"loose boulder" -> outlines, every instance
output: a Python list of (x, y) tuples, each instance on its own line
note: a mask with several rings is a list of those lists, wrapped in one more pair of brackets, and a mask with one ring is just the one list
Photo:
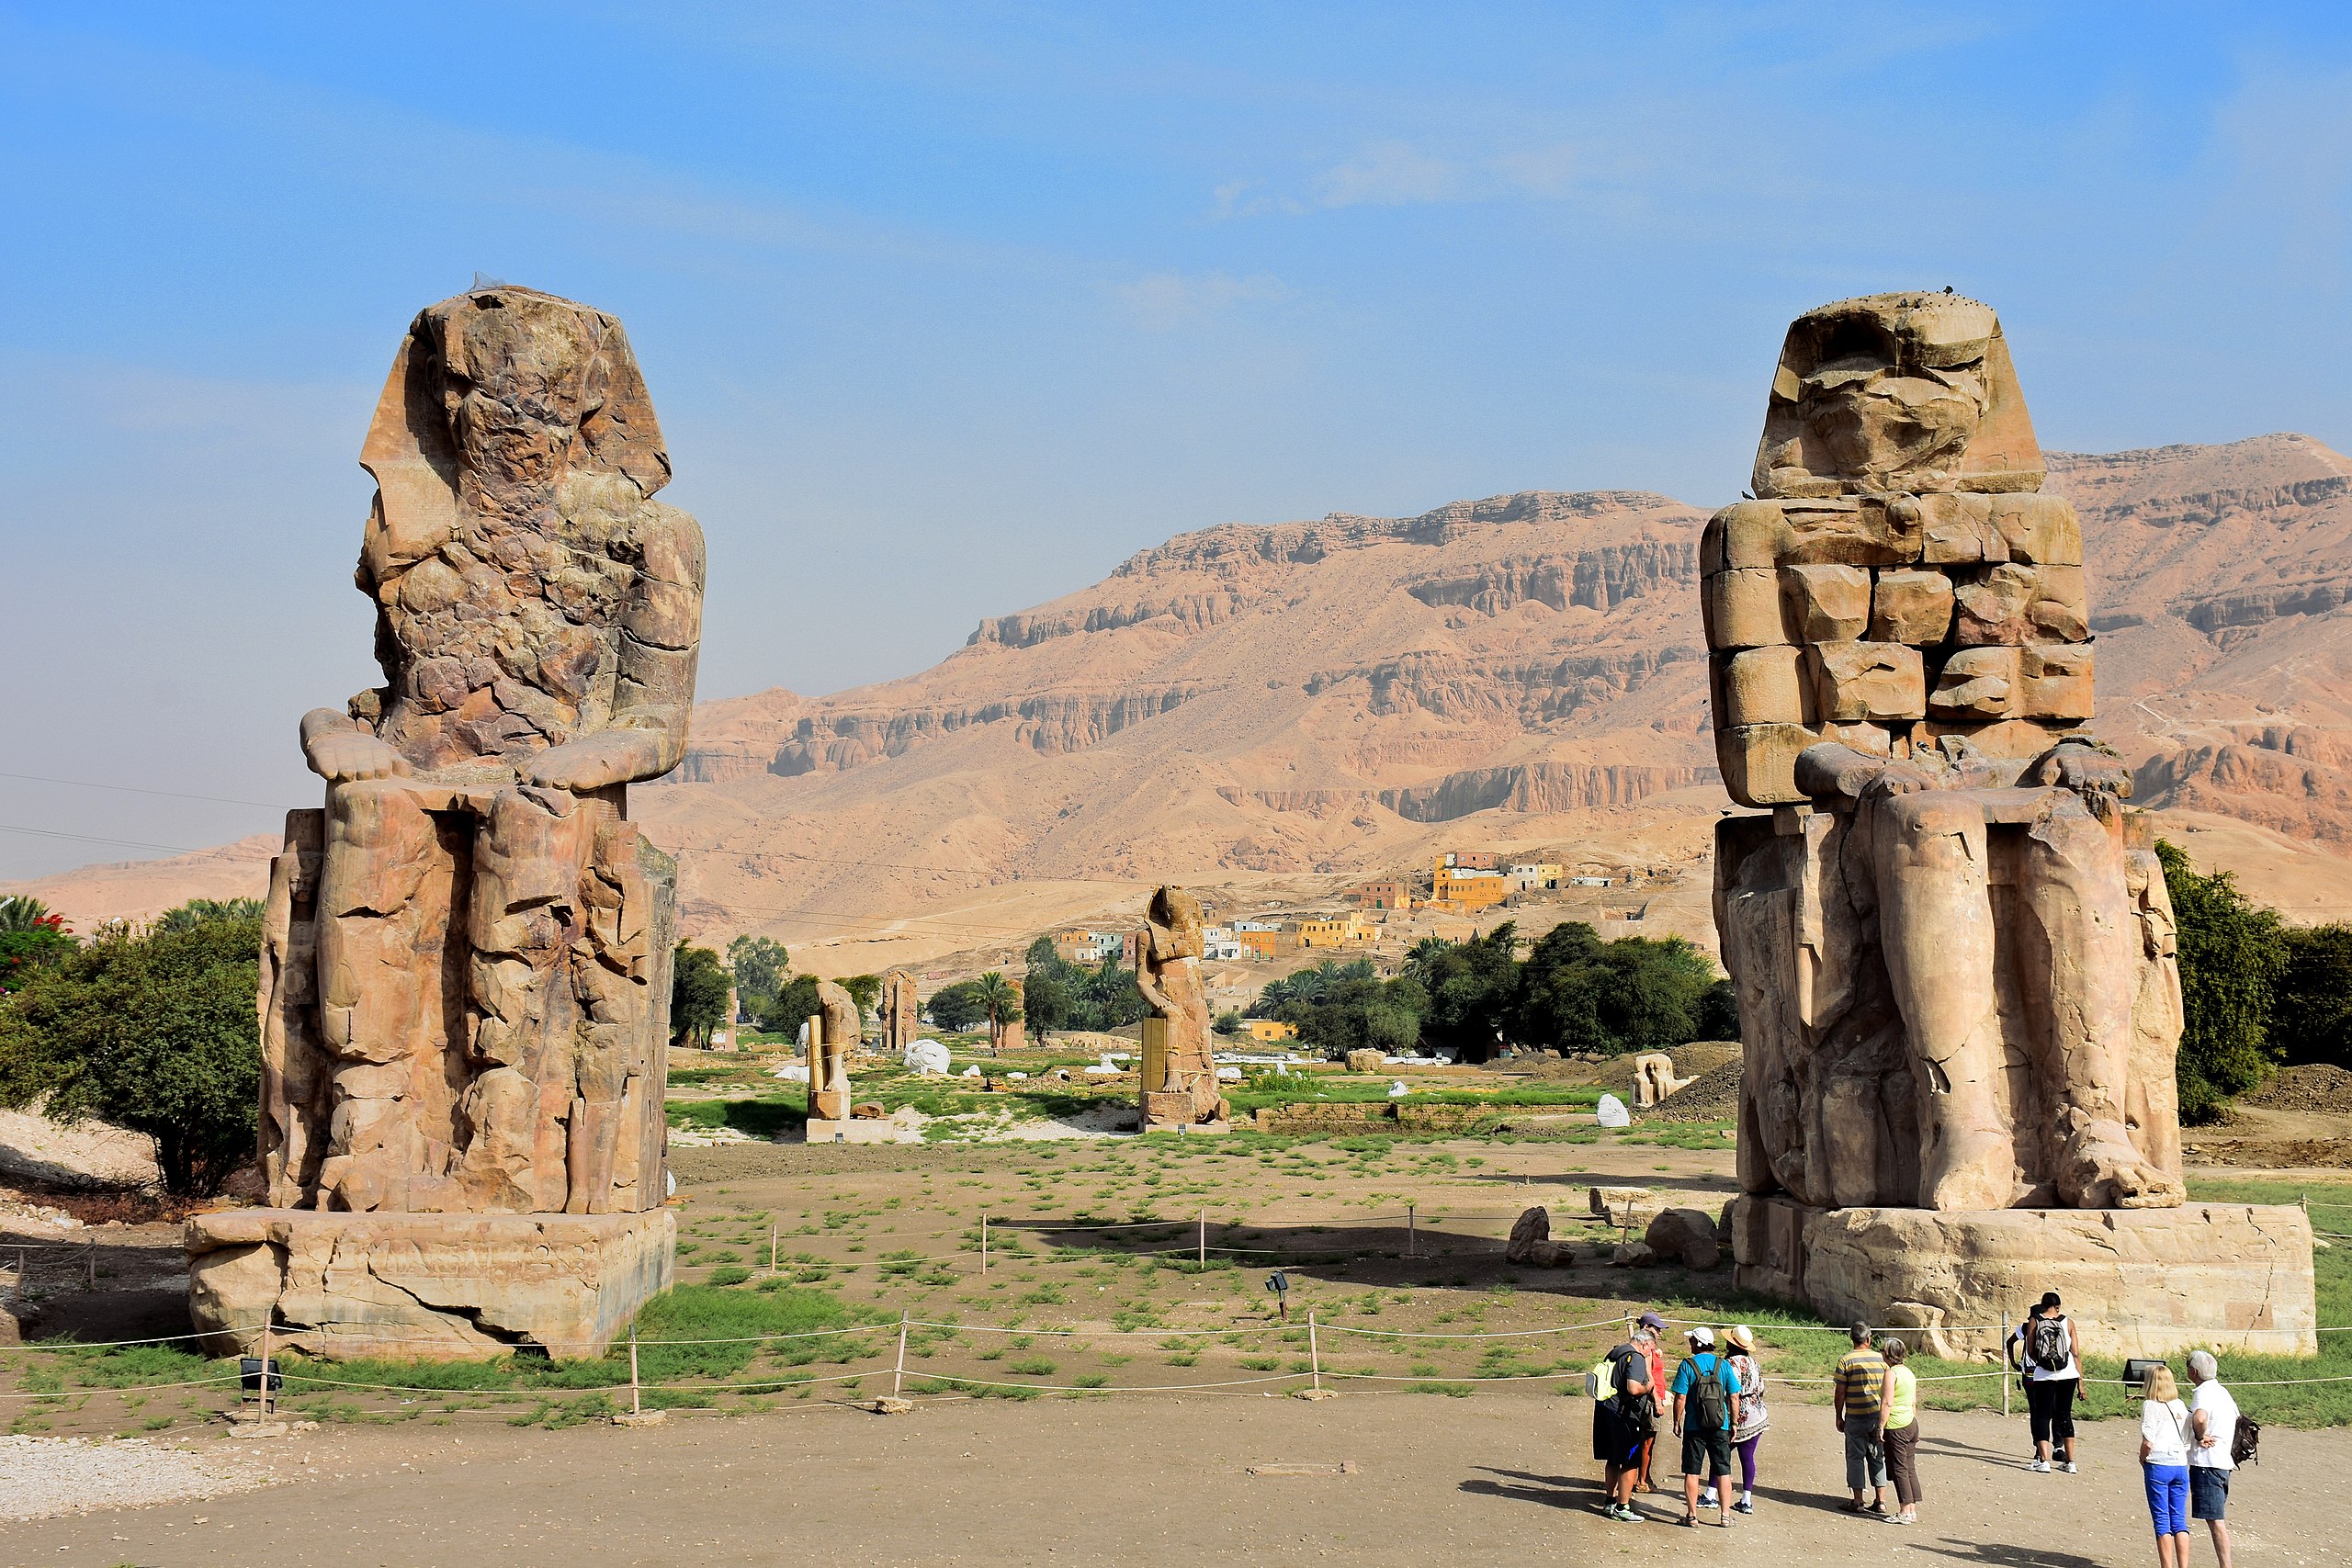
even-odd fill
[(1666, 1209), (1650, 1221), (1644, 1239), (1657, 1258), (1696, 1269), (1713, 1269), (1721, 1261), (1721, 1247), (1715, 1221), (1702, 1211), (1690, 1208)]
[(1514, 1224), (1506, 1247), (1506, 1262), (1536, 1267), (1566, 1267), (1573, 1261), (1572, 1250), (1566, 1243), (1551, 1239), (1548, 1209), (1539, 1206), (1525, 1210)]
[(950, 1052), (944, 1043), (934, 1039), (924, 1038), (913, 1041), (906, 1046), (902, 1055), (903, 1064), (909, 1069), (923, 1076), (944, 1075), (952, 1069)]
[(1344, 1060), (1347, 1070), (1351, 1073), (1379, 1073), (1385, 1066), (1385, 1055), (1380, 1051), (1367, 1048), (1349, 1051), (1345, 1055)]

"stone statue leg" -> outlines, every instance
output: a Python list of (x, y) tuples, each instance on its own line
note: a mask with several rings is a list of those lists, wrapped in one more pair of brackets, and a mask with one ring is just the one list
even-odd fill
[(419, 952), (440, 950), (451, 912), (430, 896), (451, 876), (433, 819), (401, 780), (339, 783), (329, 787), (316, 931), (321, 1041), (333, 1064), (327, 1153), (319, 1168), (319, 1206), (359, 1212), (408, 1209), (411, 1179), (425, 1174), (426, 1138), (417, 1102), (418, 1074), (437, 1070), (442, 1018), (433, 987), (416, 973)]
[(2132, 1043), (2132, 1012), (2141, 948), (2141, 923), (2128, 888), (2123, 852), (2115, 836), (2073, 791), (2052, 790), (2046, 808), (2029, 828), (2019, 862), (2025, 995), (2039, 1017), (2030, 1034), (2039, 1080), (2054, 1103), (2054, 1179), (2065, 1205), (2077, 1208), (2173, 1206), (2182, 1201), (2183, 1190), (2134, 1147), (2126, 1126), (2125, 1102)]
[(491, 800), (477, 834), (469, 926), (471, 942), (470, 991), (476, 1012), (473, 1052), (482, 1069), (467, 1094), (466, 1117), (471, 1130), (462, 1168), (481, 1206), (517, 1212), (564, 1212), (570, 1200), (569, 1154), (576, 1075), (573, 1057), (577, 1008), (571, 985), (555, 983), (581, 925), (580, 887), (593, 823), (570, 801), (507, 789)]
[(571, 955), (572, 986), (581, 1011), (574, 1083), (575, 1100), (570, 1128), (568, 1212), (597, 1213), (646, 1208), (637, 1192), (639, 1132), (630, 1113), (632, 1094), (644, 1092), (647, 1010), (643, 970), (647, 907), (650, 895), (639, 868), (637, 829), (623, 821), (601, 823), (594, 837), (592, 860), (582, 877), (581, 897), (586, 918), (584, 940), (574, 943)]
[(2006, 1208), (2012, 1201), (2017, 1183), (2013, 1141), (1999, 1113), (1996, 1081), (2002, 1066), (1983, 1024), (1995, 1007), (1995, 936), (1989, 886), (1985, 818), (1981, 806), (1962, 791), (1925, 791), (1878, 801), (1873, 831), (1883, 950), (1895, 1003), (1906, 1027), (1920, 1111), (1920, 1206), (1947, 1211)]
[(284, 851), (273, 859), (265, 911), (261, 964), (263, 1088), (260, 1143), (269, 1202), (273, 1207), (298, 1207), (312, 1190), (327, 1147), (333, 1066), (320, 1032), (317, 905), (325, 827), (323, 810), (307, 809), (288, 813)]

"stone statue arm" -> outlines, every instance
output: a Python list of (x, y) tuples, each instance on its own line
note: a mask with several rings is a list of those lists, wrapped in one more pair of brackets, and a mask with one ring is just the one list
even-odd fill
[(2070, 736), (2025, 766), (2020, 774), (2019, 783), (2064, 788), (2083, 795), (2104, 795), (2119, 801), (2131, 797), (2133, 786), (2131, 772), (2121, 760), (2086, 739)]
[(699, 527), (690, 514), (657, 506), (659, 516), (644, 536), (642, 560), (618, 624), (618, 671), (612, 716), (604, 728), (543, 752), (522, 770), (527, 783), (576, 792), (655, 778), (674, 769), (684, 755), (694, 692), (705, 581), (704, 544)]
[(1176, 1006), (1158, 984), (1153, 964), (1166, 953), (1161, 928), (1154, 925), (1148, 927), (1148, 946), (1136, 970), (1136, 982), (1138, 991), (1156, 1014), (1162, 1017), (1174, 1017)]
[(313, 771), (332, 783), (405, 775), (413, 771), (407, 760), (346, 711), (322, 707), (310, 711), (300, 721), (300, 733), (306, 762)]
[(1887, 795), (1943, 787), (1938, 773), (1917, 764), (1864, 753), (1837, 742), (1824, 742), (1807, 748), (1799, 754), (1794, 769), (1796, 785), (1811, 799), (1823, 803), (1860, 800), (1867, 791)]

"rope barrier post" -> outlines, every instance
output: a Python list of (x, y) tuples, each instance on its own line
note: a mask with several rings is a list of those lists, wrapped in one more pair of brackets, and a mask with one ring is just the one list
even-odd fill
[(2002, 1394), (2002, 1413), (2005, 1419), (2011, 1417), (2010, 1381), (2007, 1371), (2007, 1359), (2008, 1328), (2005, 1306), (2001, 1313), (2001, 1320), (1999, 1354), (2002, 1359), (2002, 1370), (2000, 1373)]
[(1408, 1235), (1407, 1257), (1412, 1258), (1417, 1256), (1417, 1206), (1412, 1203), (1408, 1203)]
[(89, 1243), (87, 1257), (86, 1288), (93, 1291), (96, 1289), (96, 1274), (97, 1243), (94, 1236)]
[(988, 1273), (989, 1253), (989, 1218), (985, 1213), (981, 1216), (980, 1226), (980, 1274), (984, 1279)]
[(1205, 1232), (1206, 1212), (1204, 1207), (1199, 1213), (1198, 1248), (1197, 1261), (1199, 1267), (1204, 1272), (1205, 1268)]
[(629, 1337), (630, 1387), (631, 1398), (631, 1416), (636, 1417), (641, 1416), (638, 1336), (635, 1325), (632, 1321)]
[(1308, 1320), (1312, 1387), (1318, 1391), (1322, 1388), (1319, 1360), (1319, 1348), (1317, 1315), (1314, 1310), (1310, 1309)]
[(772, 1220), (771, 1228), (769, 1273), (774, 1276), (777, 1271), (777, 1258), (778, 1254), (777, 1240), (778, 1224)]
[(271, 1323), (269, 1314), (266, 1314), (261, 1329), (260, 1343), (260, 1393), (261, 1420), (270, 1420), (272, 1410), (271, 1387)]
[(894, 1369), (892, 1396), (899, 1397), (901, 1393), (908, 1337), (908, 1314), (902, 1310), (901, 1322), (899, 1333), (896, 1365)]

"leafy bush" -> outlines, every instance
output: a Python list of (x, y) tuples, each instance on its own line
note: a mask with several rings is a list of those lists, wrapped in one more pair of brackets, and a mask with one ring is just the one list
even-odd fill
[(2212, 1121), (2230, 1096), (2258, 1086), (2278, 1056), (2268, 1037), (2275, 988), (2287, 965), (2287, 947), (2278, 916), (2243, 895), (2229, 872), (2199, 874), (2177, 847), (2164, 841), (2156, 846), (2177, 924), (2177, 946), (2185, 1019), (2176, 1071), (2182, 1119), (2195, 1123)]
[(165, 1190), (178, 1194), (209, 1195), (232, 1170), (254, 1156), (260, 1077), (256, 1005), (261, 922), (254, 913), (218, 908), (160, 921), (148, 931), (111, 927), (88, 944), (30, 970), (10, 1005), (0, 1009), (0, 1105), (21, 1109), (46, 1098), (48, 1114), (62, 1119), (96, 1118), (153, 1136)]

